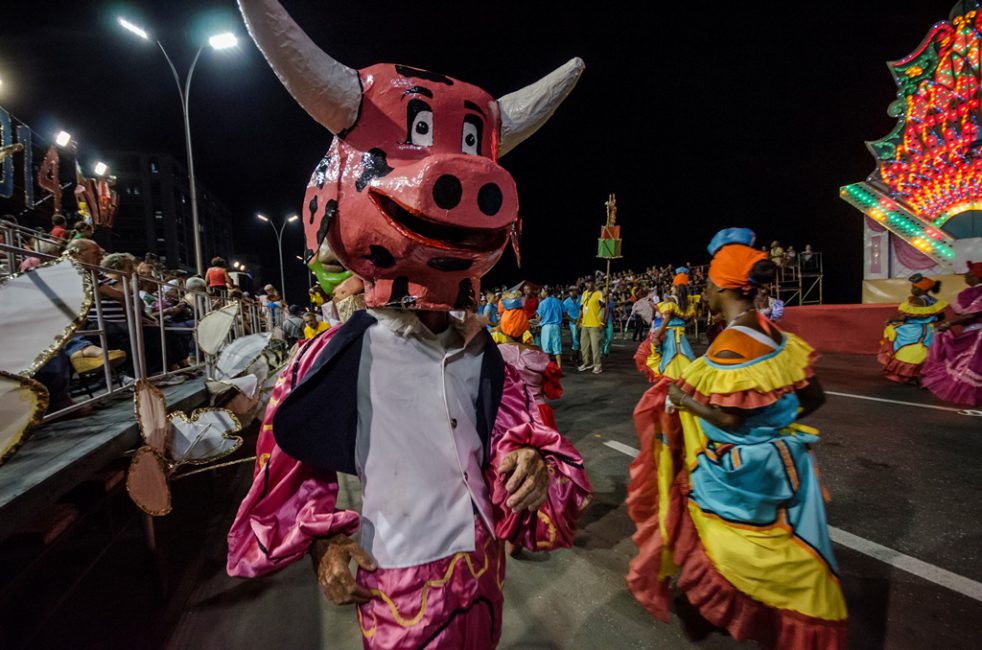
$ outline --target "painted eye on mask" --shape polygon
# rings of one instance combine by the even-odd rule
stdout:
[[[480,118],[474,115],[466,115],[464,118],[464,127],[460,137],[460,150],[465,153],[477,156],[481,156],[481,131],[484,126]]]
[[[475,155],[480,155],[481,151],[482,125],[478,117],[468,115],[464,119],[462,134],[461,151],[466,154]]]
[[[407,142],[416,146],[424,146],[429,147],[433,145],[433,115],[431,107],[421,100],[415,99],[411,101],[407,107],[407,115],[408,127]]]

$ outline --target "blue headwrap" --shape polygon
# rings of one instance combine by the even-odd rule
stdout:
[[[707,247],[710,255],[715,255],[720,248],[729,244],[740,244],[752,247],[756,237],[755,233],[750,228],[736,227],[720,230],[712,239],[710,243]]]

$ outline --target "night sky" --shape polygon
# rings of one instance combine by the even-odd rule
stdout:
[[[321,47],[352,68],[387,61],[431,69],[480,85],[497,97],[534,81],[575,55],[585,59],[587,68],[577,88],[541,131],[501,160],[517,181],[524,223],[523,270],[508,250],[489,281],[563,282],[600,266],[593,257],[607,193],[617,193],[625,256],[614,269],[706,260],[705,245],[717,229],[740,224],[757,230],[759,244],[778,239],[801,250],[806,242],[826,254],[826,301],[857,302],[861,283],[862,215],[837,197],[839,186],[864,179],[874,167],[863,142],[885,136],[895,123],[885,112],[897,90],[884,63],[915,50],[934,22],[947,18],[951,2],[831,3],[684,3],[671,10],[662,3],[591,3],[588,10],[575,9],[572,3],[520,2],[340,2],[285,0],[285,7]],[[278,282],[274,236],[254,215],[258,210],[277,218],[300,210],[307,178],[330,144],[331,136],[304,113],[282,87],[249,38],[233,1],[58,2],[6,0],[0,10],[0,104],[44,134],[67,128],[82,144],[83,161],[111,150],[164,150],[182,160],[185,154],[179,100],[171,74],[158,49],[120,29],[114,17],[125,14],[160,38],[182,72],[209,32],[231,29],[241,37],[237,50],[203,53],[191,90],[191,118],[197,175],[236,214],[238,249],[263,259],[262,281]],[[285,237],[288,292],[296,296],[306,282],[304,269],[293,257],[303,249],[300,224],[291,224]]]

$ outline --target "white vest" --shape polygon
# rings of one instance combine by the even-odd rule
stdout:
[[[359,370],[357,406],[358,416],[355,461],[362,484],[361,543],[382,568],[404,568],[437,560],[461,551],[474,551],[474,511],[482,517],[490,530],[494,528],[488,488],[481,472],[483,449],[476,428],[476,406],[484,346],[484,337],[473,339],[465,349],[463,337],[454,326],[435,336],[412,314],[372,309],[370,313],[380,321],[365,332]]]

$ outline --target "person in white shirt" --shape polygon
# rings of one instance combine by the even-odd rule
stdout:
[[[481,277],[493,266],[518,231],[518,202],[513,180],[495,159],[519,141],[511,134],[540,126],[574,85],[583,64],[574,60],[564,72],[519,92],[537,121],[505,121],[511,108],[475,86],[410,67],[381,64],[356,72],[319,50],[275,1],[239,2],[251,34],[285,85],[311,114],[340,137],[313,174],[304,203],[305,242],[322,263],[338,262],[364,281],[364,309],[354,310],[343,325],[318,335],[299,349],[272,393],[258,441],[255,479],[229,531],[228,574],[249,577],[269,574],[311,553],[323,594],[335,604],[356,604],[365,648],[493,648],[501,636],[505,541],[536,550],[567,547],[592,491],[576,448],[543,422],[516,369],[507,365],[473,310]],[[361,514],[337,508],[337,471],[357,475],[362,487]],[[460,111],[464,109],[462,138],[433,135],[461,131]],[[393,146],[395,131],[411,139]],[[411,159],[395,154],[413,148]],[[514,130],[501,134],[501,122]]]

